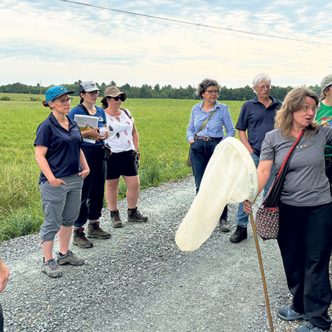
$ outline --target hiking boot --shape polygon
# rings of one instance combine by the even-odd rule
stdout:
[[[111,237],[111,234],[105,231],[100,228],[100,224],[99,222],[95,222],[93,223],[89,223],[88,226],[88,236],[89,238],[108,239]]]
[[[219,223],[220,231],[224,233],[226,233],[230,231],[229,225],[227,220],[225,219],[220,219]]]
[[[284,306],[286,307],[279,308],[277,313],[278,317],[286,321],[288,321],[301,320],[306,319],[306,315],[303,313],[299,313],[294,310],[291,306]]]
[[[45,262],[43,258],[43,260],[42,269],[41,267],[41,272],[45,273],[48,277],[53,278],[58,278],[62,276],[62,271],[60,267],[58,265],[54,258],[53,258]]]
[[[305,324],[295,329],[294,332],[328,332],[329,330],[329,328],[324,330],[316,326],[315,326],[310,322],[306,322]]]
[[[234,243],[238,243],[244,240],[245,239],[247,239],[247,228],[242,227],[238,225],[235,231],[230,237],[230,241]]]
[[[84,260],[81,258],[80,258],[70,250],[69,249],[65,255],[61,255],[63,254],[59,253],[57,259],[57,263],[60,265],[65,265],[67,264],[75,266],[80,266],[85,264]]]
[[[83,227],[76,229],[74,229],[73,236],[73,244],[81,248],[91,248],[93,247],[93,243],[86,238]]]
[[[119,211],[120,210],[113,210],[115,211],[110,211],[110,215],[113,229],[114,228],[119,228],[123,227],[123,225],[120,218]]]
[[[130,209],[128,209],[128,219],[127,217],[128,222],[146,222],[148,221],[148,217],[144,216],[139,212],[137,206],[136,208]]]

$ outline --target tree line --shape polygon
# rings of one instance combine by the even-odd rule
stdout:
[[[153,86],[145,84],[140,87],[132,86],[127,83],[125,85],[119,86],[120,90],[124,92],[131,98],[138,98],[183,99],[198,99],[195,93],[196,87],[189,85],[186,87],[181,87],[177,88],[170,85],[161,86],[157,84]],[[239,88],[228,88],[225,86],[221,87],[220,100],[234,100],[243,101],[252,99],[254,95],[251,87],[247,85],[247,86]],[[34,86],[20,83],[13,83],[0,86],[0,93],[14,93],[37,94],[44,94],[49,87],[50,86],[45,87],[38,84]],[[271,95],[279,100],[283,100],[285,96],[292,88],[291,86],[286,87],[272,86]],[[75,91],[75,95],[79,95],[79,85],[80,81],[77,81],[72,84],[63,84],[68,90]],[[117,85],[113,80],[108,84],[104,83],[98,84],[102,95],[106,87],[110,85]],[[320,94],[320,87],[316,85],[314,86],[310,86],[316,93]]]

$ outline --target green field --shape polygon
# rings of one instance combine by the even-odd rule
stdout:
[[[38,231],[40,225],[42,221],[42,213],[38,185],[39,170],[34,159],[34,149],[33,144],[37,125],[47,117],[49,110],[41,105],[42,96],[35,96],[20,94],[0,94],[0,101],[0,204],[0,241]],[[185,161],[187,157],[188,147],[185,136],[191,108],[198,100],[129,99],[123,104],[134,115],[140,138],[140,148],[141,156],[140,169],[141,185],[142,189],[158,185],[163,182],[181,179],[191,173],[191,169],[186,166]],[[234,125],[238,116],[242,102],[224,102],[229,106]],[[124,197],[125,189],[122,182],[120,190],[120,194]],[[78,97],[75,97],[72,103],[74,107],[78,102]],[[9,97],[10,101],[5,101],[3,97]]]

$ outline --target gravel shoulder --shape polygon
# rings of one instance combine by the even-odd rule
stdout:
[[[79,267],[64,266],[64,277],[52,280],[40,272],[41,260],[39,235],[26,236],[0,244],[0,253],[11,269],[11,277],[7,289],[0,297],[5,314],[5,331],[126,331],[130,332],[165,331],[223,331],[252,332],[269,331],[256,251],[250,227],[248,240],[233,245],[229,240],[229,234],[220,233],[218,228],[201,248],[192,253],[182,253],[176,247],[174,237],[177,228],[194,198],[194,180],[190,177],[178,182],[170,183],[143,191],[140,200],[140,210],[150,217],[147,224],[126,224],[123,229],[111,229],[106,209],[101,220],[102,227],[112,232],[111,240],[94,240],[94,249],[72,248],[76,253],[86,259],[86,265]],[[279,332],[292,331],[298,324],[283,322],[276,317],[276,308],[290,301],[278,248],[275,241],[260,241],[275,328]],[[229,216],[234,228],[237,204],[230,204]],[[125,202],[120,202],[122,218],[125,221]]]

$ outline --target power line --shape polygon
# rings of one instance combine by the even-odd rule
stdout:
[[[300,39],[283,36],[279,36],[271,34],[266,34],[257,32],[253,32],[242,30],[224,27],[203,24],[187,21],[169,18],[158,16],[143,14],[131,11],[122,10],[101,6],[87,3],[83,3],[78,1],[66,0],[58,0],[63,2],[75,4],[83,6],[96,8],[114,12],[148,18],[156,20],[164,21],[194,26],[205,28],[208,28],[233,32],[244,34],[277,39],[287,40],[301,42],[306,42],[304,43],[311,42],[321,44],[320,42]]]

